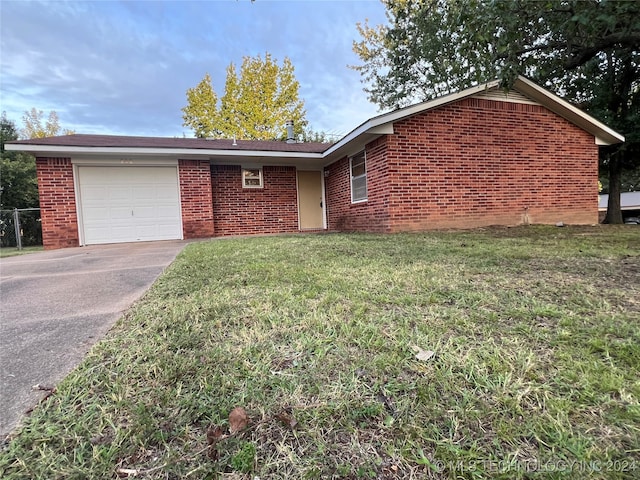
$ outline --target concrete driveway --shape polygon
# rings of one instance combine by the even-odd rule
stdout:
[[[31,409],[46,395],[46,391],[33,389],[35,385],[53,387],[78,365],[93,344],[102,337],[129,306],[141,296],[187,244],[183,241],[164,241],[82,247],[42,252],[0,259],[0,442],[16,427],[23,415]]]

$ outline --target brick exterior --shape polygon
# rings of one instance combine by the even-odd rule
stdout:
[[[297,183],[295,167],[281,167],[267,166],[263,167],[263,189],[242,188],[241,167],[229,165],[212,165],[211,170],[211,178],[213,197],[213,212],[215,228],[215,236],[298,232]]]
[[[210,237],[214,235],[214,227],[210,168],[208,160],[179,160],[178,167],[182,215],[183,233],[185,239],[194,238]]]
[[[49,158],[37,157],[36,162],[43,241],[44,249],[54,249],[79,246],[79,241],[77,223],[77,214],[73,175],[73,167],[69,158]]]
[[[593,136],[541,106],[475,98],[468,98],[395,122],[393,135],[385,135],[366,145],[368,201],[352,204],[350,194],[349,159],[344,157],[325,168],[328,230],[385,232],[414,231],[436,228],[465,228],[498,224],[548,223],[591,224],[598,223],[597,192],[598,149]],[[264,189],[242,189],[240,166],[210,165],[207,160],[179,160],[178,165],[184,238],[254,234],[290,233],[299,231],[296,167],[291,166],[264,166],[263,171]],[[78,246],[79,242],[72,164],[70,158],[36,158],[44,243],[46,249]]]
[[[367,202],[351,203],[350,170],[350,163],[348,157],[336,162],[325,169],[325,183],[327,203],[328,230],[345,231],[355,231],[386,232],[390,231],[389,205],[390,199],[393,193],[388,175],[387,150],[387,137],[382,137],[367,145],[366,150],[367,185]]]
[[[593,224],[598,222],[597,199],[598,148],[591,135],[541,106],[481,99],[468,98],[398,122],[394,126],[394,133],[367,145],[367,179],[371,186],[367,204],[351,204],[348,165],[348,159],[343,159],[329,166],[327,182],[329,229],[336,230],[412,231],[434,228],[464,228],[498,224],[546,223]],[[389,195],[380,197],[375,192],[384,187]]]

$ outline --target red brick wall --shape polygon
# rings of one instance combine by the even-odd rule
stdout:
[[[395,134],[388,137],[388,162],[394,188],[390,205],[390,219],[393,231],[451,227],[469,227],[498,224],[545,223],[558,222],[584,224],[597,223],[597,189],[598,149],[591,135],[541,106],[470,98],[394,124]]]
[[[361,231],[386,232],[390,230],[388,209],[391,192],[388,174],[388,166],[386,160],[386,137],[382,137],[366,146],[367,190],[368,201],[351,204],[350,167],[349,158],[346,157],[332,164],[325,168],[325,183],[327,202],[327,208],[328,230],[341,231]]]
[[[210,237],[214,235],[214,226],[210,169],[209,160],[179,160],[178,167],[182,213],[183,233],[185,239],[194,238]]]
[[[389,195],[378,197],[370,190],[368,203],[375,202],[374,206],[350,204],[348,160],[344,159],[328,167],[329,177],[327,182],[329,225],[332,230],[385,230],[376,226],[386,224],[386,231],[408,231],[435,228],[464,228],[498,224],[542,223],[592,224],[598,222],[597,199],[598,148],[591,135],[541,106],[470,98],[400,121],[394,125],[395,133],[367,146],[368,176],[381,185],[385,183],[377,177],[383,171],[387,176]],[[385,170],[379,170],[378,159],[385,159]],[[384,152],[376,150],[382,143]]]
[[[53,249],[79,246],[77,219],[77,214],[74,189],[73,170],[70,158],[51,158],[37,157],[36,163],[40,205],[41,220],[43,236],[43,244],[45,249]]]
[[[242,188],[241,166],[223,165],[215,165],[210,168],[213,198],[213,212],[216,236],[298,232],[297,183],[295,167],[279,167],[267,166],[263,167],[263,189]]]

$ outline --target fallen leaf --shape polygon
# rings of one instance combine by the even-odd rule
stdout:
[[[237,433],[247,427],[249,420],[245,410],[241,407],[236,407],[230,412],[229,417],[229,426],[231,434]]]
[[[223,438],[224,434],[222,428],[219,426],[215,425],[208,428],[206,434],[207,439],[207,443],[209,446],[207,453],[208,457],[214,460],[219,460],[219,454],[217,448],[217,443]]]
[[[49,386],[38,384],[32,386],[32,390],[46,391],[49,392],[55,392],[55,387],[53,386]]]
[[[290,413],[286,412],[281,412],[276,415],[276,418],[283,423],[283,424],[291,429],[294,429],[298,423],[294,416]]]
[[[218,442],[223,435],[223,431],[221,427],[220,427],[216,425],[208,428],[206,433],[207,439],[207,444],[209,445],[213,445]]]
[[[219,459],[219,453],[215,445],[210,445],[207,451],[207,455],[211,460],[216,461]]]
[[[415,357],[418,360],[423,361],[427,361],[431,359],[435,354],[435,352],[430,350],[423,350],[423,349],[415,345],[410,347],[416,352]]]

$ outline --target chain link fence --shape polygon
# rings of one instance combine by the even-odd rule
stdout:
[[[0,247],[15,247],[19,249],[28,246],[37,246],[42,245],[42,232],[40,214],[40,208],[28,208],[24,209],[0,210]]]

